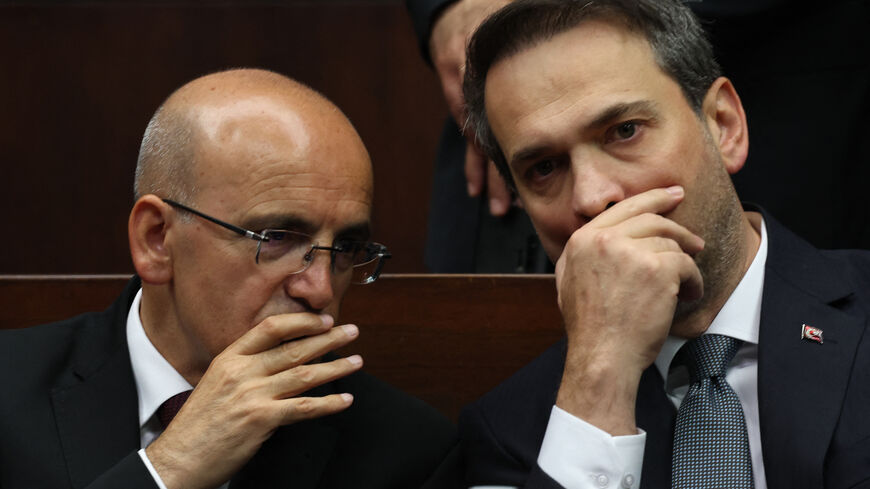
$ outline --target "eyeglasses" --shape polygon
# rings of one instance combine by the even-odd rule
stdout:
[[[351,282],[358,284],[370,284],[378,278],[385,260],[391,257],[385,245],[373,242],[363,242],[346,239],[336,240],[332,246],[321,246],[309,235],[293,231],[276,229],[265,229],[259,232],[254,232],[217,219],[187,206],[169,199],[161,199],[167,204],[175,208],[191,213],[243,236],[258,241],[255,263],[286,270],[290,274],[301,273],[309,267],[314,259],[316,250],[330,251],[332,272],[339,275],[352,271]]]

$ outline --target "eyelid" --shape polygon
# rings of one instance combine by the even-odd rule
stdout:
[[[643,131],[646,126],[649,125],[649,121],[638,119],[629,119],[620,121],[608,127],[604,134],[604,143],[632,141],[637,138],[639,131]],[[619,138],[615,137],[615,132],[620,128],[627,124],[633,124],[635,127],[635,133],[627,138]]]
[[[559,156],[543,156],[528,163],[519,175],[522,175],[523,180],[531,187],[535,187],[537,185],[541,185],[554,174],[560,171],[566,158]],[[544,175],[539,174],[536,169],[540,164],[549,162],[552,167],[551,171]]]
[[[269,234],[278,233],[287,234],[301,237],[305,237],[312,241],[314,239],[306,233],[285,229],[267,228],[260,231],[259,230],[259,234],[263,235],[268,237]]]

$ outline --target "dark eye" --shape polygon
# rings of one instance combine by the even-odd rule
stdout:
[[[266,236],[271,244],[285,246],[290,244],[297,245],[304,245],[308,240],[308,236],[302,234],[281,230],[265,230],[261,233]]]
[[[629,141],[630,140],[635,140],[643,128],[643,123],[635,120],[626,121],[610,127],[605,134],[605,143]]]
[[[630,121],[618,125],[615,129],[615,135],[617,139],[628,139],[635,135],[637,129],[637,125],[634,121]]]
[[[550,159],[546,159],[538,162],[531,166],[531,170],[535,176],[541,177],[546,176],[550,174],[554,171],[556,166],[554,161]]]
[[[261,242],[259,248],[260,251],[258,259],[263,259],[267,261],[279,259],[287,255],[297,256],[301,253],[307,252],[311,244],[310,237],[304,234],[283,230],[272,230],[268,229],[261,232],[267,239]]]

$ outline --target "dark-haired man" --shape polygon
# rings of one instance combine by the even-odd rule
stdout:
[[[870,338],[865,338],[870,315],[870,254],[863,252],[818,252],[755,208],[743,208],[728,177],[742,168],[748,152],[747,120],[734,86],[720,74],[709,44],[692,13],[678,1],[626,0],[521,0],[500,11],[479,28],[470,44],[464,89],[471,126],[483,148],[515,188],[556,268],[556,279],[567,338],[464,412],[459,426],[466,445],[470,484],[545,487],[699,488],[854,487],[870,482],[870,424],[864,414],[870,401]]]
[[[369,283],[377,278],[387,248],[369,241],[372,175],[368,153],[352,125],[337,107],[313,90],[276,73],[260,70],[232,70],[198,78],[174,92],[154,115],[143,138],[135,181],[136,200],[127,227],[136,276],[109,310],[39,327],[1,332],[0,343],[0,488],[135,488],[188,489],[226,487],[241,488],[404,488],[421,486],[453,443],[453,425],[431,408],[358,371],[363,361],[357,354],[342,359],[328,353],[355,340],[359,332],[354,324],[335,325],[342,296],[351,283]]]

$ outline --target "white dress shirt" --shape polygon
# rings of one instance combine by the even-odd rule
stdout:
[[[193,388],[171,365],[157,350],[146,335],[139,315],[142,291],[140,288],[132,303],[127,318],[126,328],[129,352],[137,391],[141,449],[138,453],[160,489],[167,489],[145,453],[145,448],[161,434],[163,429],[155,413],[163,402],[175,395]],[[228,487],[228,483],[220,487],[224,489]]]
[[[539,466],[551,477],[567,489],[634,489],[639,488],[646,433],[641,430],[638,435],[612,436],[557,407],[553,406],[538,460]],[[761,302],[767,253],[767,237],[763,222],[758,222],[761,244],[749,268],[706,332],[730,336],[744,341],[728,368],[726,379],[737,395],[742,405],[746,422],[756,489],[766,489],[759,424],[757,385],[758,344]],[[679,406],[688,389],[688,374],[684,366],[670,371],[670,364],[679,349],[687,340],[669,336],[655,362],[656,367],[666,380],[664,388],[675,407]]]

